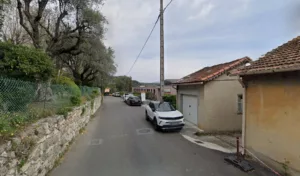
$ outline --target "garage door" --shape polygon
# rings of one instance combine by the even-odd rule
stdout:
[[[183,113],[185,120],[186,120],[196,125],[198,125],[198,119],[197,121],[198,113],[198,101],[196,96],[193,96],[183,95]]]

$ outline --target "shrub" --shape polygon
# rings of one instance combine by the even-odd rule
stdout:
[[[135,92],[134,91],[133,95],[136,96],[140,97],[141,95],[141,93]]]
[[[146,92],[146,99],[153,100],[157,99],[156,98],[154,93],[150,92]]]
[[[68,114],[68,112],[72,111],[72,108],[70,107],[63,107],[59,109],[58,108],[57,113],[58,115],[62,115],[66,118]]]
[[[26,115],[17,113],[9,113],[5,114],[1,114],[0,117],[0,132],[1,136],[7,137],[10,136],[14,136],[15,134],[15,133],[20,126],[24,126],[29,120],[29,119]]]
[[[176,95],[165,95],[164,94],[163,99],[165,102],[169,102],[175,109],[176,107]]]
[[[37,80],[48,80],[53,74],[55,69],[51,59],[46,53],[40,50],[30,47],[18,45],[15,45],[11,43],[6,43],[0,42],[0,75],[26,80],[36,81]]]
[[[99,94],[100,94],[98,90],[94,89],[91,94],[92,95],[90,95],[92,99],[97,98],[95,97],[99,96]]]
[[[66,88],[69,89],[70,93],[75,96],[81,96],[81,91],[80,89],[71,78],[64,76],[60,76],[59,78],[55,78],[53,81],[54,84],[57,84],[66,85]]]
[[[81,97],[79,96],[71,96],[70,100],[72,104],[72,105],[76,106],[81,104]]]

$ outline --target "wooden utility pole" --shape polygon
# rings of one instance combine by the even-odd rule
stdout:
[[[160,0],[160,98],[161,102],[163,100],[164,90],[164,13],[163,4],[163,0]]]

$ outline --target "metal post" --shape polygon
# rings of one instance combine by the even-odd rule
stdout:
[[[163,4],[163,0],[160,0],[160,98],[161,102],[163,100],[164,90],[164,17],[163,12],[164,14]]]
[[[237,160],[240,160],[239,145],[239,137],[236,137],[237,145],[237,154],[236,152],[237,156]]]

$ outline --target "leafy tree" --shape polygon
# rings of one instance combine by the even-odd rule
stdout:
[[[132,80],[132,87],[136,87],[141,85],[141,83],[135,80]]]
[[[115,77],[114,81],[117,89],[118,91],[122,91],[131,92],[132,90],[132,82],[131,77],[123,76],[118,76],[116,77]]]
[[[48,80],[52,76],[54,71],[53,64],[51,60],[47,54],[40,50],[29,47],[17,45],[14,45],[10,43],[6,43],[0,42],[0,75],[7,77],[11,77],[26,80],[36,81],[37,80]]]
[[[72,73],[76,83],[80,85],[91,85],[98,86],[101,81],[101,86],[104,78],[114,74],[116,70],[116,67],[114,63],[114,51],[109,47],[107,48],[99,39],[95,38],[89,38],[85,45],[86,48],[84,52],[76,56],[69,55],[62,58],[65,65],[70,69]]]
[[[102,2],[102,0],[40,0],[17,0],[17,6],[20,24],[25,30],[31,38],[33,45],[37,48],[43,48],[43,44],[50,56],[54,58],[62,54],[68,54],[77,55],[83,52],[80,47],[84,42],[86,37],[93,33],[97,33],[98,36],[102,36],[104,32],[104,28],[95,28],[98,26],[102,26],[106,23],[105,19],[97,10]],[[95,29],[101,29],[96,32]],[[46,37],[42,38],[45,33]]]

